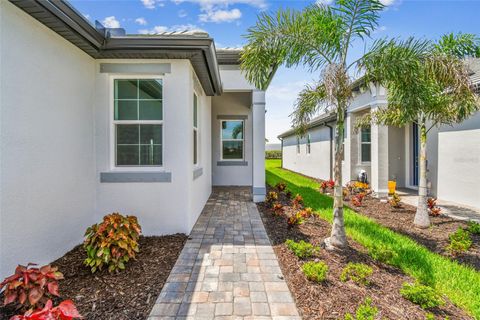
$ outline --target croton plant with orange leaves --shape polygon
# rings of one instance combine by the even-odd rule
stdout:
[[[14,274],[4,279],[4,281],[0,283],[0,290],[5,287],[4,294],[4,305],[12,303],[18,303],[22,305],[26,308],[32,308],[44,305],[49,296],[59,296],[58,287],[58,280],[63,279],[63,274],[59,272],[57,268],[47,265],[40,268],[33,266],[37,265],[30,262],[27,266],[19,265],[15,270]]]
[[[108,215],[104,216],[102,223],[93,225],[86,230],[85,236],[84,247],[87,253],[87,257],[83,263],[90,267],[92,272],[94,272],[104,267],[108,267],[109,273],[121,269],[125,269],[125,265],[130,259],[134,259],[136,254],[139,250],[138,240],[141,232],[141,228],[135,216],[124,216],[118,213],[113,213]]]
[[[52,301],[48,300],[45,305],[43,309],[39,309],[35,311],[33,309],[28,311],[23,315],[16,315],[9,320],[69,320],[78,319],[82,318],[82,317],[77,310],[74,304],[71,300],[66,300],[60,303],[58,306],[54,307]]]

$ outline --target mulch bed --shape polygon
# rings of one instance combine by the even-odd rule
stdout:
[[[345,205],[358,212],[375,220],[380,224],[389,228],[397,232],[408,236],[426,247],[433,252],[446,256],[464,264],[471,266],[477,270],[480,270],[480,235],[472,234],[472,246],[468,251],[453,257],[447,252],[446,248],[449,243],[449,235],[453,233],[459,228],[467,228],[467,222],[456,220],[447,216],[442,215],[435,217],[430,217],[431,221],[431,227],[423,229],[414,227],[413,223],[416,207],[402,203],[401,208],[393,208],[387,203],[382,203],[379,199],[366,197],[361,207],[356,207],[349,201],[345,201]]]
[[[159,237],[141,237],[139,241],[140,250],[135,259],[126,264],[126,269],[120,272],[110,274],[107,270],[99,271],[93,274],[82,264],[85,257],[85,252],[81,244],[51,264],[57,266],[64,275],[65,279],[59,282],[61,298],[73,300],[79,311],[86,320],[127,320],[146,319],[158,296],[185,243],[187,237],[182,234],[176,234]],[[6,320],[16,314],[12,307],[0,307],[0,320]]]
[[[398,269],[372,260],[361,245],[349,238],[349,248],[344,250],[328,251],[324,249],[320,250],[317,259],[323,260],[329,267],[327,279],[324,283],[318,284],[307,280],[300,268],[304,262],[298,258],[286,247],[285,242],[288,239],[307,241],[315,245],[319,245],[329,236],[331,227],[329,223],[317,217],[313,216],[303,224],[289,229],[285,217],[274,216],[271,210],[262,202],[258,207],[288,285],[295,298],[297,306],[301,312],[304,319],[342,319],[347,312],[354,314],[356,309],[369,296],[379,312],[378,319],[425,319],[426,311],[402,297],[399,292],[403,282],[415,282],[412,278],[405,275]],[[370,285],[366,287],[358,285],[350,281],[344,282],[339,280],[340,274],[348,262],[359,262],[367,264],[374,269]],[[447,316],[451,319],[471,319],[465,312],[448,301],[444,306],[430,310],[437,317],[443,319]],[[280,195],[280,202],[285,205],[285,215],[289,216],[296,211],[292,207],[288,206],[289,202],[284,195]]]
[[[400,208],[393,208],[387,203],[383,203],[379,199],[368,196],[364,198],[362,207],[357,207],[352,204],[349,197],[344,203],[344,205],[361,214],[371,218],[380,224],[389,228],[394,231],[410,237],[430,250],[434,252],[450,258],[464,264],[472,267],[480,271],[480,235],[472,234],[472,246],[468,251],[454,257],[449,254],[446,249],[449,243],[449,235],[453,233],[459,228],[467,228],[467,222],[454,219],[444,215],[434,217],[430,216],[431,222],[431,227],[424,229],[414,227],[413,223],[416,207],[402,203]],[[320,183],[324,180],[317,179],[295,172],[294,173],[315,181]],[[283,169],[289,171],[288,169]]]

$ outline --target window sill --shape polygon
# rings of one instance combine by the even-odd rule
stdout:
[[[193,170],[193,180],[197,179],[198,178],[203,175],[203,169],[202,167],[198,167]]]
[[[248,166],[248,162],[246,161],[241,160],[237,161],[227,161],[223,160],[225,161],[217,161],[217,166]]]
[[[119,172],[100,172],[100,183],[132,183],[136,182],[145,183],[171,183],[171,172],[165,172],[167,171],[159,172]]]

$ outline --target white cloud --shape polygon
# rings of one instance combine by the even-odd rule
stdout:
[[[209,10],[199,15],[199,20],[203,22],[212,22],[216,23],[227,22],[231,22],[237,20],[241,18],[242,14],[240,10],[235,8],[236,9],[228,10]]]
[[[266,0],[172,0],[175,4],[179,4],[184,2],[188,2],[200,5],[200,8],[204,10],[209,8],[218,7],[225,8],[232,5],[239,4],[243,4],[247,5],[261,9],[265,9],[268,5]]]
[[[188,15],[187,11],[186,11],[182,9],[183,10],[179,10],[178,13],[178,17],[183,18],[187,16]]]
[[[84,17],[88,20],[92,19],[90,18],[92,17],[88,14],[84,14]]]
[[[148,24],[145,18],[141,17],[135,19],[135,23],[136,23],[140,25],[144,26]]]
[[[180,25],[164,26],[155,26],[151,29],[142,29],[138,31],[141,34],[159,34],[167,32],[178,32],[187,31],[202,32],[206,32],[206,31],[192,24],[178,24]]]
[[[150,9],[154,9],[157,7],[162,7],[166,4],[164,4],[164,0],[141,0],[141,1],[145,8]]]
[[[386,6],[390,6],[394,4],[397,1],[393,0],[380,0],[381,3]]]
[[[120,22],[114,17],[116,16],[108,16],[110,17],[106,17],[102,22],[103,25],[107,28],[120,28]]]

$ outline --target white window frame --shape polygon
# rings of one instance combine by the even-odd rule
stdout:
[[[370,142],[362,142],[362,132],[363,128],[360,129],[358,133],[358,142],[359,140],[358,147],[358,154],[359,164],[371,164],[371,160],[369,161],[363,161],[362,156],[362,147],[365,143],[366,144],[370,145],[370,160],[372,157],[372,151],[371,144],[372,146],[371,140],[372,142],[371,130],[371,126],[370,128]]]
[[[195,149],[194,152],[194,159],[193,164],[195,168],[201,167],[200,166],[200,158],[201,160],[200,153],[200,129],[199,131],[200,125],[200,105],[199,96],[196,91],[193,92],[192,111],[192,123],[193,131],[191,132],[196,132],[196,159],[195,158]],[[196,108],[197,122],[195,126],[195,97],[196,99]],[[193,141],[193,146],[195,146],[195,141]]]
[[[220,157],[221,161],[244,161],[245,159],[245,119],[220,119]],[[242,123],[242,139],[223,139],[223,135],[222,132],[223,128],[222,123],[225,122],[229,122],[232,121],[241,121]],[[242,151],[242,158],[234,159],[224,159],[223,156],[223,142],[225,141],[242,141],[242,146],[243,144]]]
[[[109,77],[109,94],[110,108],[108,118],[110,130],[109,138],[110,150],[110,171],[164,171],[165,159],[165,127],[164,123],[165,115],[165,100],[164,91],[165,79],[163,75],[154,75],[124,74],[120,75],[116,74]],[[114,90],[115,80],[121,80],[123,79],[136,79],[140,80],[149,79],[157,79],[162,80],[162,120],[114,120],[115,105]],[[116,166],[116,124],[158,124],[162,125],[162,165],[157,166],[153,165],[137,166]]]

